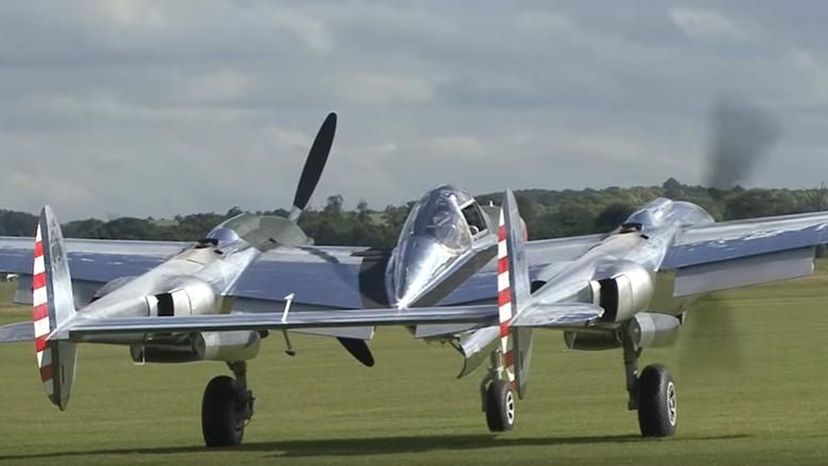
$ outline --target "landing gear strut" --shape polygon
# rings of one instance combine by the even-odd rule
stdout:
[[[245,427],[252,417],[253,411],[254,398],[251,391],[247,389],[246,372],[247,366],[245,361],[227,362],[229,368],[233,371],[235,379],[227,376],[217,376],[208,383],[204,393],[202,405],[202,429],[205,442],[208,447],[236,446],[241,444]]]
[[[492,352],[490,371],[481,383],[481,396],[483,411],[485,412],[487,425],[491,432],[504,432],[512,430],[516,421],[516,408],[517,396],[513,387],[513,383],[509,381],[508,375],[502,364],[502,358],[498,351]]]
[[[628,405],[628,410],[637,410],[641,435],[645,437],[668,437],[675,434],[677,423],[677,404],[676,385],[669,371],[665,366],[658,364],[647,365],[638,375],[638,360],[642,352],[642,348],[636,348],[629,334],[626,330],[623,334],[623,355],[626,377],[626,385],[629,396]]]

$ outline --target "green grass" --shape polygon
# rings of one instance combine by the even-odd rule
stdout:
[[[644,362],[659,361],[670,365],[678,383],[680,423],[676,438],[648,441],[639,438],[635,414],[627,411],[620,351],[590,353],[565,351],[559,332],[537,333],[529,397],[520,403],[518,427],[509,435],[493,436],[487,433],[476,390],[482,371],[458,382],[454,377],[460,367],[460,357],[449,348],[418,343],[400,329],[381,330],[372,344],[378,365],[370,369],[359,366],[333,341],[320,338],[294,338],[300,353],[294,358],[285,356],[279,338],[269,338],[260,357],[251,363],[250,381],[257,397],[256,413],[240,449],[208,450],[202,447],[199,412],[203,387],[212,376],[226,372],[220,363],[132,366],[125,347],[81,346],[75,391],[67,411],[60,412],[46,400],[37,378],[31,344],[0,345],[0,463],[17,464],[341,464],[605,464],[610,465],[825,464],[828,459],[828,361],[826,301],[828,297],[828,274],[796,282],[723,294],[707,305],[728,307],[707,333],[687,332],[677,349],[645,351]],[[726,335],[740,342],[741,370],[732,371],[720,363],[734,349],[722,343]],[[28,318],[28,309],[0,309],[0,322],[6,323]]]

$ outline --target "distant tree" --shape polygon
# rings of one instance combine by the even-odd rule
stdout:
[[[326,206],[324,209],[324,213],[330,215],[340,215],[343,211],[344,198],[340,195],[332,195],[327,198]]]
[[[73,221],[63,225],[63,233],[65,237],[88,238],[106,238],[105,234],[103,230],[104,222],[97,219],[89,218],[91,219]]]
[[[669,179],[665,181],[662,185],[663,196],[672,199],[677,199],[683,196],[684,192],[683,191],[684,186],[674,178],[670,177]]]
[[[0,234],[14,236],[29,236],[34,235],[37,223],[37,217],[31,214],[23,212],[6,210],[0,211]]]

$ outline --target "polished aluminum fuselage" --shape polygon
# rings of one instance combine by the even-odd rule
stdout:
[[[687,299],[674,299],[672,295],[672,273],[660,273],[660,267],[675,236],[682,227],[712,223],[713,219],[704,209],[691,203],[658,198],[634,213],[623,226],[608,234],[606,238],[572,262],[551,265],[538,272],[536,280],[545,283],[533,293],[533,298],[546,304],[583,301],[585,287],[592,281],[611,278],[627,265],[640,266],[650,273],[656,289],[647,309],[667,313],[677,314],[683,312],[687,303]]]
[[[95,319],[121,317],[137,317],[158,315],[156,296],[181,290],[186,290],[193,314],[216,314],[229,311],[229,307],[222,299],[230,291],[243,272],[262,252],[240,239],[233,244],[217,245],[198,244],[188,248],[147,272],[130,280],[78,310],[77,319]],[[138,342],[144,339],[143,335],[134,335],[115,338],[103,337],[97,340],[108,343],[123,343]],[[177,309],[174,315],[183,315]]]

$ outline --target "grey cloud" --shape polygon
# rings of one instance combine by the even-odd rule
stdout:
[[[448,181],[481,193],[511,187],[577,188],[587,186],[657,184],[672,175],[690,183],[703,180],[708,110],[719,93],[735,93],[770,109],[784,122],[783,135],[772,159],[747,182],[759,185],[814,186],[823,180],[828,66],[822,3],[810,0],[794,8],[775,2],[526,2],[517,6],[495,2],[432,2],[428,3],[208,1],[89,1],[75,2],[19,2],[0,5],[0,159],[7,168],[0,176],[0,205],[33,211],[48,201],[66,218],[111,214],[160,216],[199,210],[224,210],[236,204],[253,210],[287,206],[314,130],[328,110],[339,111],[340,125],[334,151],[314,202],[320,206],[328,194],[341,193],[351,204],[362,198],[377,207],[416,198],[429,186]]]

